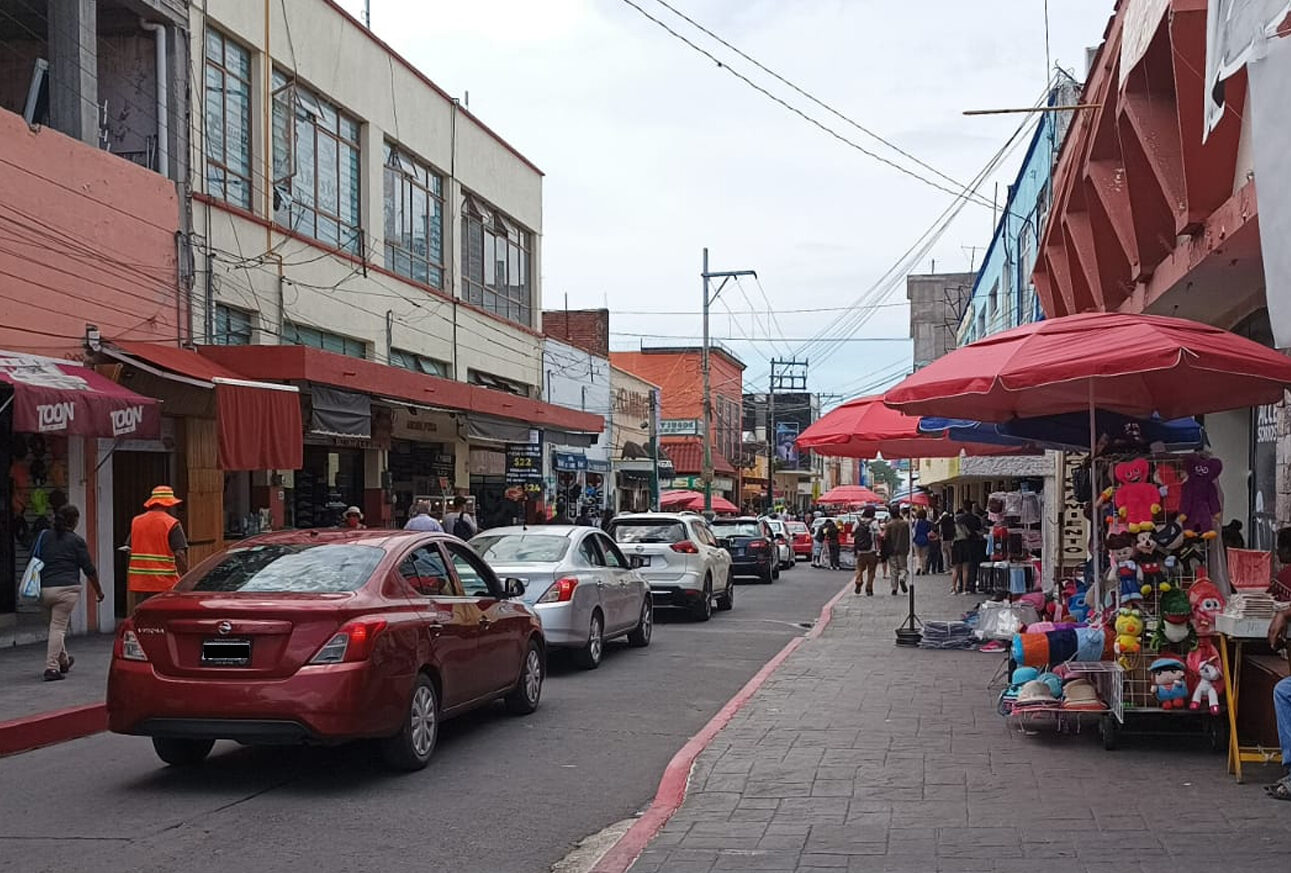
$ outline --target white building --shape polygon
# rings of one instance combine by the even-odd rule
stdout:
[[[543,348],[544,399],[549,403],[603,416],[605,430],[595,444],[588,444],[590,440],[549,441],[544,452],[550,486],[550,506],[572,518],[585,508],[599,516],[606,507],[615,508],[614,478],[611,474],[613,395],[609,359],[551,337],[545,337]]]

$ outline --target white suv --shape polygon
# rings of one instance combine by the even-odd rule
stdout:
[[[628,559],[649,584],[654,605],[685,608],[697,621],[707,621],[714,608],[727,611],[733,607],[734,590],[730,554],[719,545],[707,521],[697,514],[658,512],[620,515],[611,520],[608,531]]]

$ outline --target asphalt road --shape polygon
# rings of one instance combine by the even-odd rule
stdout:
[[[420,773],[398,776],[382,769],[369,747],[358,745],[332,749],[250,748],[220,742],[204,768],[174,771],[160,764],[146,739],[105,734],[0,760],[0,871],[128,873],[181,870],[185,873],[296,870],[318,873],[376,869],[500,873],[543,873],[578,840],[646,806],[670,757],[771,657],[818,616],[820,608],[846,581],[845,574],[797,566],[771,586],[738,585],[735,609],[701,625],[660,610],[652,646],[639,650],[613,644],[598,671],[584,672],[554,659],[539,712],[527,717],[509,717],[498,707],[444,724],[432,764]]]

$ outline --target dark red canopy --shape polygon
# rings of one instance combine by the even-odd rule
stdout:
[[[158,401],[137,394],[85,367],[70,362],[0,351],[0,382],[12,388],[13,428],[15,432],[72,435],[100,438],[157,439],[160,435],[160,414]]]
[[[954,457],[965,451],[977,455],[1014,454],[1019,448],[963,442],[948,439],[942,434],[933,435],[918,431],[919,418],[910,416],[886,406],[881,395],[854,398],[824,415],[800,434],[796,441],[798,446],[826,456],[864,458],[872,459],[880,454],[888,458],[919,458]]]
[[[1291,358],[1233,333],[1196,322],[1172,317],[1115,313],[1085,313],[1042,321],[993,335],[951,352],[911,375],[885,394],[886,403],[906,413],[992,421],[1075,412],[1095,408],[1137,416],[1157,414],[1166,419],[1278,402],[1291,382]]]

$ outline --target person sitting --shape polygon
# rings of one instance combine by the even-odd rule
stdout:
[[[1291,800],[1291,677],[1280,679],[1274,689],[1273,698],[1284,773],[1283,777],[1275,783],[1266,787],[1266,791],[1271,797],[1281,800]],[[1270,625],[1268,636],[1268,644],[1277,651],[1285,646],[1288,623],[1291,619],[1291,608],[1276,614]]]

